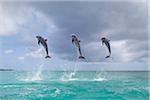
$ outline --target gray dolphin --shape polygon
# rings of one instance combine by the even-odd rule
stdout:
[[[111,41],[104,37],[101,38],[102,42],[102,46],[105,42],[106,47],[107,46],[109,53],[109,55],[104,58],[109,58],[111,54],[111,49],[109,41]]]
[[[45,48],[47,56],[44,58],[51,58],[48,53],[48,49],[47,42],[46,44],[47,39],[44,39],[44,38],[40,36],[36,36],[37,40],[38,38],[38,42],[39,46],[41,43],[44,48]]]
[[[82,54],[80,45],[80,41],[78,37],[74,34],[72,34],[72,43],[73,43],[78,47],[79,53],[80,54],[79,59],[85,59],[84,55],[83,57]]]

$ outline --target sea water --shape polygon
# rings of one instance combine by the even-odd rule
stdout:
[[[149,94],[150,96],[149,89],[150,91],[149,77],[148,72],[105,72],[87,71],[89,72],[81,71],[76,71],[75,73],[70,71],[65,72],[63,71],[54,71],[56,72],[46,71],[38,72],[22,71],[1,71],[0,74],[0,100],[149,100]]]

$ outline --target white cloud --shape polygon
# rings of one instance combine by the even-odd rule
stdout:
[[[40,58],[44,56],[44,50],[43,52],[42,48],[32,51],[26,53],[25,56],[27,57]]]
[[[20,60],[24,60],[26,58],[22,56],[19,56],[18,59]]]
[[[10,54],[14,52],[12,49],[9,49],[5,51],[5,54]]]
[[[26,47],[27,51],[24,56],[19,56],[16,58],[20,60],[24,60],[24,59],[29,57],[30,58],[40,58],[45,57],[45,52],[42,48],[36,49],[38,48],[30,48],[32,49],[27,48]]]
[[[0,35],[11,35],[16,34],[21,32],[22,33],[26,33],[24,34],[30,33],[31,36],[32,32],[34,34],[38,34],[43,32],[48,29],[50,31],[48,32],[53,32],[56,28],[56,27],[50,18],[47,18],[45,15],[29,5],[23,4],[24,3],[16,5],[14,2],[14,4],[6,3],[0,3]]]
[[[22,60],[23,60],[29,57],[30,58],[41,58],[45,56],[45,53],[43,49],[41,48],[37,49],[33,48],[35,49],[28,49],[26,53],[24,53],[26,54],[22,56],[18,56],[17,59]]]
[[[26,10],[21,8],[21,9],[16,8],[19,6],[15,7],[8,6],[6,3],[0,3],[0,14],[1,12],[0,19],[0,35],[11,35],[16,34],[19,29],[19,24],[20,26],[23,22],[24,24],[24,21],[28,19],[29,16],[26,12],[25,14]]]
[[[116,59],[118,60],[116,61],[127,62],[132,60],[132,56],[130,50],[129,52],[128,48],[126,44],[126,41],[112,41],[111,43],[112,51],[113,49],[112,56],[115,60]]]

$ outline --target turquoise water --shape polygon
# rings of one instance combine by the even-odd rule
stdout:
[[[3,72],[0,72],[0,100],[148,100],[150,95],[149,90],[150,90],[150,86],[148,82],[149,78],[148,76],[148,72],[52,72],[46,71],[38,72],[16,71],[7,71]]]

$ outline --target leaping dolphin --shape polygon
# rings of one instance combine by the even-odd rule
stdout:
[[[104,37],[101,38],[102,42],[102,46],[105,42],[106,47],[107,46],[109,53],[109,55],[104,58],[109,58],[111,54],[111,49],[109,41],[111,41]]]
[[[79,53],[80,54],[79,59],[85,59],[84,55],[83,57],[82,54],[80,45],[80,41],[78,37],[74,34],[72,34],[72,43],[73,43],[78,47]]]
[[[45,49],[46,50],[46,54],[47,54],[45,58],[51,58],[48,53],[48,49],[47,42],[46,43],[47,39],[44,39],[44,38],[40,36],[36,36],[36,37],[38,40],[38,45],[42,44],[42,45]]]

